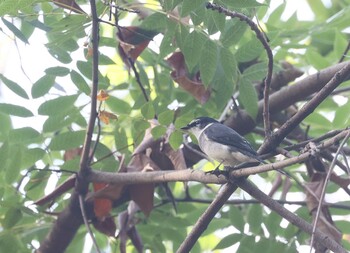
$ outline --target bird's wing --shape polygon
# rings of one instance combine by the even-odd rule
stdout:
[[[208,127],[205,131],[208,137],[209,136],[214,141],[221,143],[230,147],[234,149],[238,149],[243,153],[249,156],[254,157],[258,157],[257,153],[252,147],[248,141],[237,133],[237,132],[230,128],[224,125],[220,124],[215,124],[215,127]],[[259,160],[261,159],[256,158]]]

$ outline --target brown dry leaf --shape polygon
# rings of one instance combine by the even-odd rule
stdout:
[[[107,125],[109,124],[111,119],[114,120],[118,119],[118,117],[114,114],[103,110],[101,111],[100,111],[98,116],[101,121]]]
[[[72,160],[77,157],[80,156],[81,156],[82,150],[82,148],[73,148],[75,149],[66,150],[64,154],[64,161],[67,161]]]
[[[148,217],[153,208],[153,200],[154,190],[155,184],[138,184],[136,185],[132,185],[129,189],[130,196],[133,201],[137,204],[142,212]],[[152,160],[147,154],[141,153],[134,155],[128,167],[128,172],[136,172],[141,170],[141,172],[156,171],[160,170],[158,166]]]
[[[114,219],[114,218],[109,216],[103,219],[104,220],[98,219],[93,220],[93,224],[95,228],[96,229],[102,233],[108,236],[114,237],[116,232],[116,225]]]
[[[88,46],[86,56],[87,59],[93,56],[93,48],[90,46]]]
[[[72,11],[79,14],[85,14],[87,13],[83,10],[81,8],[74,0],[53,0],[54,3],[58,6],[62,8],[64,8]]]
[[[138,57],[148,45],[155,35],[157,35],[159,32],[156,31],[146,30],[136,26],[130,26],[126,27],[121,27],[117,35],[119,39],[118,51],[125,64],[130,67],[128,59],[129,58],[135,61]]]
[[[108,99],[109,97],[108,91],[107,93],[106,91],[102,89],[100,90],[99,91],[96,98],[97,98],[98,101],[104,101]]]
[[[192,95],[199,103],[204,104],[207,102],[210,97],[211,92],[210,89],[205,87],[199,78],[199,72],[191,80],[188,76],[188,72],[187,71],[183,54],[180,52],[175,52],[172,56],[167,59],[168,64],[175,70],[171,72],[171,76],[175,82],[177,82],[179,85],[181,87]]]

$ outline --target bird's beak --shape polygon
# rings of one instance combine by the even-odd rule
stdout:
[[[184,126],[186,127],[182,127],[179,129],[186,131],[187,131],[191,128],[188,126]]]

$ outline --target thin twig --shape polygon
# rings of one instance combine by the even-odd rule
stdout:
[[[92,137],[94,130],[97,113],[96,109],[97,105],[98,81],[98,74],[99,54],[98,50],[99,44],[99,26],[95,0],[90,0],[92,19],[92,52],[93,50],[92,61],[93,64],[92,69],[92,84],[91,101],[90,116],[85,138],[84,144],[81,157],[80,164],[79,176],[77,182],[78,186],[88,173],[90,169],[90,150],[92,141]],[[87,191],[87,185],[82,187],[82,191]]]
[[[269,45],[265,35],[253,21],[248,17],[244,14],[228,10],[225,8],[216,4],[208,3],[205,8],[215,10],[228,16],[232,18],[238,18],[242,21],[246,22],[256,34],[256,36],[260,41],[265,49],[268,59],[268,71],[266,77],[264,81],[264,103],[263,114],[265,133],[265,138],[269,138],[271,134],[270,125],[269,99],[271,81],[272,77],[273,67],[273,56],[272,51]]]
[[[350,134],[349,130],[346,135],[338,148],[338,149],[331,164],[326,176],[322,190],[320,197],[316,214],[312,230],[312,235],[310,245],[311,246],[310,251],[311,252],[314,242],[315,233],[318,221],[320,216],[322,204],[325,196],[326,187],[331,175],[333,170],[336,163],[337,158],[343,147],[347,141],[350,135]]]
[[[81,210],[82,217],[85,225],[91,238],[93,243],[95,247],[97,252],[100,253],[101,253],[100,249],[99,248],[96,240],[91,229],[90,225],[86,216],[86,214],[84,202],[84,197],[81,195],[79,195],[79,202]]]
[[[350,49],[350,41],[349,41],[347,46],[342,55],[338,63],[341,63],[345,58],[347,54]]]
[[[92,79],[91,105],[90,112],[90,116],[88,124],[85,138],[80,162],[80,168],[79,170],[75,188],[79,195],[79,203],[81,212],[84,222],[94,244],[97,251],[100,252],[99,248],[88,223],[87,220],[85,211],[84,198],[88,189],[88,185],[89,183],[86,179],[88,174],[91,170],[90,165],[91,159],[92,161],[93,154],[90,155],[90,151],[92,142],[92,138],[95,126],[95,123],[97,115],[97,103],[98,81],[99,51],[98,53],[99,43],[99,19],[97,15],[96,3],[95,0],[90,0],[90,4],[92,17]]]

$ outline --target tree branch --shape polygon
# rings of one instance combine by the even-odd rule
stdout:
[[[290,132],[293,129],[305,119],[308,115],[312,113],[321,102],[323,102],[326,97],[338,86],[345,80],[349,77],[350,73],[350,64],[348,61],[347,64],[333,76],[333,77],[314,97],[306,104],[276,132],[265,142],[263,144],[259,149],[261,153],[265,153],[276,147]]]
[[[234,183],[253,197],[260,201],[263,204],[268,207],[296,226],[308,234],[312,234],[313,230],[313,226],[297,216],[269,197],[252,184],[246,179],[236,179]],[[347,251],[340,246],[337,242],[332,239],[327,235],[317,230],[316,230],[314,234],[316,240],[323,245],[329,249],[337,253],[346,253]]]
[[[322,70],[299,81],[292,85],[287,86],[280,90],[270,95],[269,102],[270,113],[273,114],[285,109],[297,102],[305,100],[309,96],[322,89],[333,77],[336,73],[344,67],[350,64],[350,61],[346,61],[332,66]],[[256,124],[244,110],[240,110],[240,115],[233,115],[228,118],[225,122],[225,124],[239,132],[239,133],[244,134],[251,132],[255,128]],[[258,102],[258,110],[257,123],[262,119],[262,115],[264,103],[262,100]]]
[[[223,188],[217,195],[213,201],[198,220],[193,228],[189,234],[181,245],[177,251],[177,253],[185,253],[189,252],[197,241],[200,236],[206,229],[211,220],[213,219],[216,214],[226,202],[233,192],[237,189],[236,185],[230,183],[226,183]]]
[[[131,184],[154,183],[174,182],[181,181],[179,182],[195,181],[204,183],[223,184],[228,182],[224,176],[218,177],[214,175],[206,174],[202,171],[189,169],[187,170],[164,171],[142,172],[116,173],[97,171],[90,171],[86,179],[90,182],[98,182],[118,184]],[[230,175],[234,177],[240,177],[284,168],[291,165],[305,161],[312,155],[308,151],[295,157],[269,164],[265,164],[253,167],[244,168],[230,171]],[[323,142],[316,146],[316,150],[311,150],[316,154],[320,152],[324,149],[330,147],[345,138],[346,135],[350,133],[350,130],[346,129],[339,133],[333,137]]]

